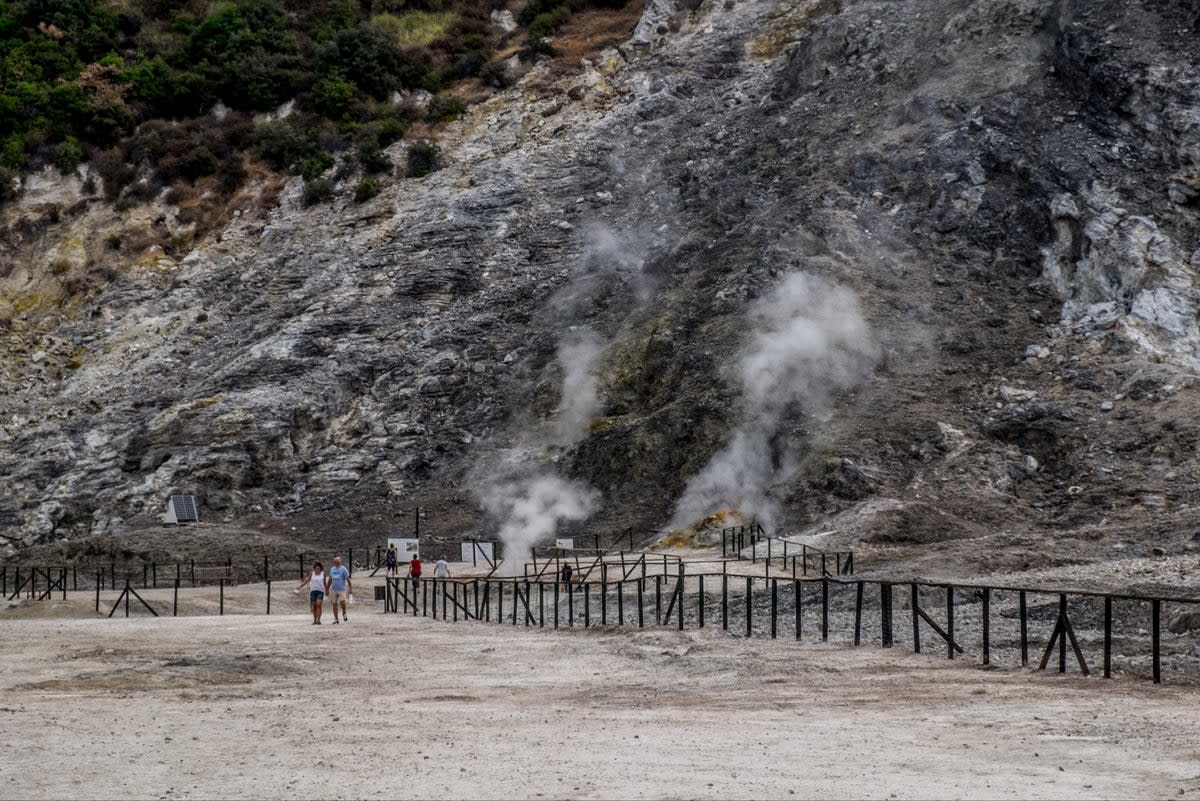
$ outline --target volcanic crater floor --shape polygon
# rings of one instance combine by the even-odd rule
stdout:
[[[382,614],[371,606],[357,606],[347,624],[312,626],[306,615],[175,618],[8,620],[0,628],[0,724],[21,735],[0,741],[0,798],[423,798],[927,798],[1200,798],[1200,743],[1194,735],[1198,688],[1032,673],[1018,668],[982,669],[901,650],[742,639],[716,631],[530,630],[492,624],[443,622]]]

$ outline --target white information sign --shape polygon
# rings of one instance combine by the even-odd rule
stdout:
[[[461,545],[461,561],[465,563],[494,563],[494,543],[490,542],[463,542]]]
[[[388,546],[395,545],[398,552],[398,561],[401,565],[412,560],[413,556],[419,556],[419,540],[411,538],[388,538]]]
[[[573,538],[558,538],[555,542],[555,548],[568,550],[574,548],[574,543]]]

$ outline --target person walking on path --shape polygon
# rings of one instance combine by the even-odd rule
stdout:
[[[573,569],[570,563],[564,563],[561,572],[561,581],[565,589],[570,589],[571,582],[573,573]]]
[[[439,559],[435,564],[435,577],[438,579],[448,579],[450,576],[450,572],[448,564],[445,559]]]
[[[330,599],[335,625],[339,623],[338,616],[339,604],[343,621],[348,621],[347,612],[347,602],[349,594],[352,593],[352,584],[349,570],[343,566],[339,555],[333,558],[333,564],[326,576],[327,597]]]
[[[322,610],[326,587],[326,579],[321,562],[315,562],[310,577],[299,584],[296,589],[297,593],[307,585],[309,589],[309,597],[310,605],[313,616],[313,625],[321,625]]]
[[[418,554],[414,554],[410,562],[408,576],[412,581],[414,590],[418,590],[422,569]]]
[[[398,553],[395,544],[389,544],[385,557],[385,575],[389,577],[393,577],[397,574],[398,566]]]

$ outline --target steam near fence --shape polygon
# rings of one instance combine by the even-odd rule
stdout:
[[[580,482],[571,481],[554,475],[543,474],[530,477],[492,484],[481,491],[480,498],[486,510],[496,519],[503,521],[498,533],[504,547],[505,558],[501,568],[501,575],[515,575],[532,546],[555,533],[560,522],[582,520],[590,516],[599,500],[599,492]]]
[[[499,524],[499,534],[510,564],[528,557],[530,545],[552,538],[561,522],[587,519],[599,501],[599,493],[584,483],[559,477],[548,457],[554,448],[567,448],[587,436],[589,425],[603,409],[600,377],[610,337],[590,328],[570,324],[597,307],[616,306],[630,311],[643,307],[653,295],[654,281],[647,271],[651,252],[674,239],[670,198],[661,191],[662,182],[650,171],[631,172],[622,165],[614,165],[614,172],[633,200],[618,228],[597,219],[580,227],[583,251],[567,279],[550,300],[548,309],[565,329],[557,349],[556,360],[562,374],[559,406],[548,426],[533,427],[489,464],[479,466],[472,473],[479,502]]]
[[[877,351],[853,291],[807,273],[795,273],[753,307],[749,317],[754,333],[737,358],[737,378],[742,388],[743,414],[729,441],[688,484],[673,516],[672,527],[686,527],[716,509],[733,507],[770,525],[778,515],[770,496],[770,488],[795,470],[796,447],[784,434],[784,422],[794,409],[803,409],[809,416],[826,408],[833,393],[851,387],[863,379],[877,358]]]

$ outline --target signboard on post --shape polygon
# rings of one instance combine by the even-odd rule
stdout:
[[[465,563],[469,562],[474,565],[481,561],[493,566],[495,562],[494,551],[494,542],[487,542],[469,541],[461,543],[461,561]]]
[[[400,538],[388,538],[388,546],[395,545],[398,553],[397,559],[401,565],[410,561],[415,556],[419,556],[419,540],[407,537]]]
[[[562,550],[570,550],[574,548],[574,543],[573,538],[559,538],[555,540],[555,548]]]

